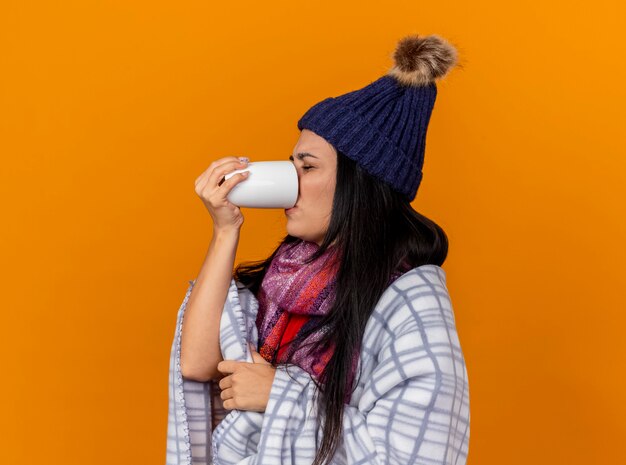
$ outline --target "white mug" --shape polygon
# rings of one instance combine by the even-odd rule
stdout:
[[[236,170],[223,176],[227,179],[236,174],[242,172],[249,171],[247,179],[240,181],[232,188],[227,197],[230,202],[240,207],[261,208],[289,208],[294,206],[297,201],[299,185],[297,171],[292,161],[259,161],[257,162],[249,162],[246,168]]]

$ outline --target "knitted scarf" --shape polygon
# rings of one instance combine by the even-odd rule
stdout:
[[[285,243],[281,244],[264,277],[257,295],[259,306],[256,322],[259,338],[259,353],[270,363],[284,363],[290,355],[292,362],[318,379],[333,352],[334,342],[325,349],[318,344],[324,332],[317,330],[302,340],[298,336],[303,331],[316,324],[331,309],[335,296],[336,276],[339,266],[337,250],[331,245],[317,260],[307,264],[303,262],[320,248],[315,242],[301,240],[294,243]],[[296,333],[297,341],[281,347],[281,340],[292,318],[301,322],[306,320]],[[357,367],[359,351],[356,350],[352,360],[352,369],[347,381],[346,403],[350,400],[351,388]],[[390,282],[410,268],[405,262],[402,267],[392,275]]]
[[[339,264],[335,247],[329,247],[325,253],[316,260],[308,264],[303,262],[320,248],[315,242],[301,240],[290,244],[284,243],[280,246],[265,275],[258,293],[259,309],[256,322],[259,333],[259,353],[270,363],[283,363],[291,355],[291,361],[318,378],[332,353],[331,348],[325,351],[317,350],[308,355],[309,343],[315,344],[323,335],[319,332],[311,334],[306,340],[307,347],[293,343],[279,352],[281,339],[292,315],[307,317],[307,321],[298,333],[317,323],[319,319],[328,313],[334,301],[334,288]]]

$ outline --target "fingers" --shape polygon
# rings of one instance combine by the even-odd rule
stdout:
[[[250,172],[244,172],[242,173],[238,173],[232,176],[227,180],[222,180],[218,183],[218,187],[224,190],[224,196],[228,195],[229,191],[237,184],[242,181],[248,178]]]
[[[223,360],[218,363],[217,367],[216,367],[219,372],[226,374],[230,374],[234,372],[235,368],[235,367],[238,362],[233,360]]]
[[[226,377],[225,377],[220,380],[218,384],[219,388],[223,390],[224,389],[231,388],[232,386],[232,379],[230,375]]]
[[[220,397],[222,400],[222,405],[225,409],[230,410],[234,409],[236,407],[233,390],[231,389],[226,389],[226,390],[220,392]]]
[[[211,176],[217,168],[221,167],[227,164],[230,166],[234,166],[238,169],[237,164],[241,163],[239,159],[233,156],[229,156],[213,161],[207,168],[195,181],[195,185],[197,190],[201,190],[212,181],[214,183],[211,185],[216,185],[219,178],[214,181],[210,179]]]
[[[204,179],[196,186],[202,188],[208,187],[212,188],[218,185],[219,181],[228,173],[237,169],[241,169],[248,165],[234,157],[230,157],[224,161],[220,160],[213,162],[204,174],[205,179]]]
[[[234,398],[233,397],[233,390],[232,388],[228,388],[223,390],[220,392],[220,397],[222,400],[226,400]]]
[[[248,164],[238,161],[234,162],[227,162],[222,164],[218,166],[209,174],[208,183],[209,186],[219,186],[222,179],[224,175],[229,173],[235,170],[245,168]]]

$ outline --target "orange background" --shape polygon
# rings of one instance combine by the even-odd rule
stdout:
[[[626,14],[623,2],[528,2],[512,5],[499,2],[253,2],[243,3],[187,2],[37,2],[5,1],[0,11],[0,195],[4,220],[1,230],[3,266],[1,451],[3,464],[148,464],[165,462],[168,365],[176,314],[190,279],[196,278],[211,237],[211,218],[194,191],[194,181],[217,157],[246,155],[253,160],[287,159],[297,140],[296,120],[314,103],[364,86],[388,71],[395,42],[407,34],[439,34],[457,46],[463,64],[442,81],[429,128],[423,181],[413,207],[442,225],[450,240],[449,258],[444,264],[470,380],[471,418],[469,464],[625,464],[626,339],[623,335],[625,302],[625,89],[624,39],[617,29]],[[236,262],[267,257],[286,230],[283,210],[247,210]]]

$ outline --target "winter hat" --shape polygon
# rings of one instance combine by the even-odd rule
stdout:
[[[363,88],[335,97],[329,97],[312,106],[300,119],[297,124],[300,130],[307,129],[324,138],[338,150],[361,166],[366,172],[388,184],[395,190],[405,195],[410,202],[414,199],[421,181],[427,128],[437,94],[436,79],[441,78],[457,63],[457,51],[451,44],[437,35],[420,36],[411,34],[399,41],[393,55],[394,65],[386,74]]]

